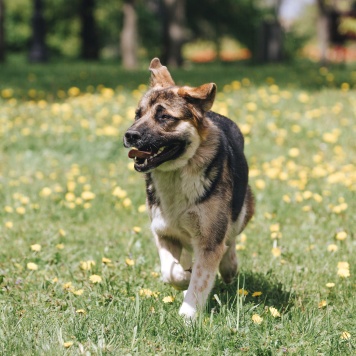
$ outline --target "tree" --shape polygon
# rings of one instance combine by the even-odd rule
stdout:
[[[5,9],[4,2],[3,0],[0,0],[0,62],[4,61],[5,59],[5,41],[4,22],[4,13]]]
[[[137,56],[137,43],[138,37],[137,32],[137,16],[135,6],[135,0],[124,0],[123,7],[123,27],[121,35],[121,46],[122,63],[124,68],[129,69],[133,69],[137,68],[138,63]]]
[[[45,21],[42,12],[42,0],[34,0],[33,5],[34,5],[34,9],[32,21],[32,44],[30,49],[29,58],[30,62],[43,62],[48,59],[47,55],[47,51],[45,43]]]
[[[177,67],[181,66],[183,62],[182,53],[182,47],[186,39],[185,31],[185,16],[186,6],[185,0],[162,0],[163,10],[163,49],[162,58],[163,62],[168,64],[171,67]]]
[[[95,4],[95,0],[81,0],[79,12],[81,20],[81,57],[84,59],[95,60],[99,58],[99,46],[97,32],[97,28],[95,19],[94,14]]]

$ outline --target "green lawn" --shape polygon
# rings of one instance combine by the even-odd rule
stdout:
[[[75,62],[31,65],[17,61],[0,66],[0,355],[60,355],[64,354],[221,355],[354,355],[356,347],[356,268],[355,264],[356,246],[356,67],[320,68],[315,64],[301,63],[280,66],[206,65],[172,72],[178,84],[188,83],[195,85],[215,80],[219,91],[213,110],[230,117],[239,124],[246,137],[246,153],[250,166],[250,179],[256,198],[256,215],[237,244],[240,266],[239,278],[233,285],[225,286],[218,277],[206,310],[192,325],[187,325],[178,315],[182,294],[160,281],[158,256],[149,228],[149,220],[144,208],[145,198],[143,177],[133,170],[122,144],[122,135],[133,120],[135,107],[148,81],[149,71],[126,72],[114,63],[88,64]]]

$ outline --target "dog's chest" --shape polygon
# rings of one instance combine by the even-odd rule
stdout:
[[[174,172],[166,172],[153,175],[153,182],[159,202],[159,206],[152,208],[152,228],[158,233],[164,235],[170,235],[176,238],[180,238],[190,233],[190,225],[189,212],[195,207],[195,203],[205,190],[204,181],[200,176],[189,174],[187,172],[179,170]]]

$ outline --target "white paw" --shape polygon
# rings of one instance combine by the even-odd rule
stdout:
[[[168,270],[164,271],[162,271],[162,278],[163,282],[171,284],[172,286],[178,290],[183,290],[187,289],[188,286],[190,281],[191,273],[190,271],[185,271],[181,265],[177,263],[176,263],[171,266],[173,267]]]
[[[184,301],[181,307],[180,306],[179,314],[187,319],[191,319],[192,320],[195,318],[197,310],[189,304],[185,302]]]

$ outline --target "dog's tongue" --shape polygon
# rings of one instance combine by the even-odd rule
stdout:
[[[145,159],[145,158],[149,158],[151,156],[151,152],[140,151],[136,149],[133,149],[129,151],[128,156],[130,158],[136,158],[134,157]]]

